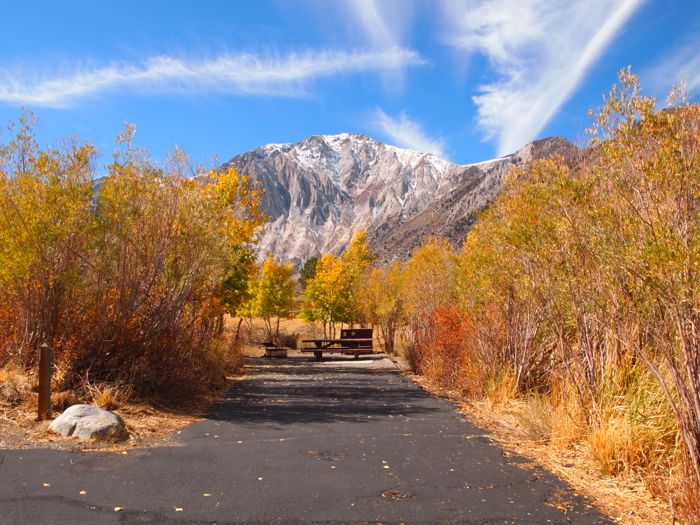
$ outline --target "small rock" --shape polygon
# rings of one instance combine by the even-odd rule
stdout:
[[[65,436],[74,436],[84,439],[108,440],[117,441],[126,439],[128,435],[122,418],[116,414],[90,405],[73,405],[51,423],[49,429]]]

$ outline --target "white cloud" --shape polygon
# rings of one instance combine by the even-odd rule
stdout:
[[[376,48],[385,48],[399,46],[403,43],[407,32],[411,26],[415,7],[415,3],[408,0],[399,0],[378,2],[377,0],[345,0],[343,4],[346,10],[354,20],[352,26],[354,31],[360,30],[368,41]]]
[[[444,140],[440,139],[431,138],[426,135],[419,123],[412,121],[405,112],[401,113],[398,118],[394,118],[388,115],[381,109],[377,109],[375,113],[375,126],[385,135],[398,146],[407,148],[422,152],[429,152],[441,158],[446,158]]]
[[[683,81],[689,94],[700,91],[700,55],[698,51],[700,47],[700,34],[695,36],[674,49],[655,64],[648,70],[643,73],[642,78],[650,83],[652,90],[658,95],[665,96],[673,86]]]
[[[455,0],[444,3],[443,8],[447,31],[447,43],[461,50],[486,55],[499,80],[480,86],[480,94],[472,98],[478,109],[478,122],[489,138],[497,142],[499,155],[511,153],[536,137],[560,107],[575,91],[592,67],[644,0]]]
[[[374,49],[378,50],[399,47],[403,47],[412,25],[416,5],[413,0],[346,0],[339,4],[341,7],[340,14],[345,18],[349,31],[361,34],[366,42]],[[392,67],[387,67],[383,72],[387,85],[391,86],[393,90],[400,90],[403,84],[403,64],[396,64]]]
[[[308,83],[317,79],[338,75],[382,70],[424,63],[423,59],[415,51],[395,46],[381,50],[359,51],[326,51],[291,54],[282,57],[247,54],[226,54],[212,59],[196,60],[164,56],[153,57],[140,64],[119,63],[101,67],[77,68],[66,74],[30,79],[19,71],[0,70],[0,102],[39,106],[66,107],[77,99],[119,89],[142,92],[215,92],[275,96],[292,96],[303,93]]]

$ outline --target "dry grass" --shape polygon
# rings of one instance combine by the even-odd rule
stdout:
[[[516,397],[515,390],[511,390],[511,397],[502,396],[499,406],[499,412],[512,418],[513,424],[523,432],[529,441],[548,445],[563,450],[569,449],[584,440],[587,432],[587,423],[585,413],[572,397],[554,392],[548,395],[541,395],[535,394],[524,397]],[[484,405],[493,411],[493,401],[483,400]]]
[[[624,474],[628,469],[628,465],[634,460],[635,450],[639,448],[634,444],[633,430],[628,421],[620,418],[610,420],[591,432],[587,439],[592,455],[598,462],[604,475],[613,476]]]
[[[301,339],[318,337],[322,336],[322,327],[312,325],[300,319],[283,319],[280,323],[280,344],[292,349],[301,347]],[[250,326],[247,321],[242,324],[239,337],[241,355],[249,357],[260,357],[264,352],[258,342],[262,342],[266,339],[264,322],[260,319],[253,319]],[[233,332],[238,324],[238,319],[228,318],[226,322],[227,328]]]
[[[512,414],[520,427],[530,441],[544,443],[551,443],[554,428],[557,424],[557,416],[552,409],[552,406],[548,398],[544,396],[533,395],[531,397],[524,399],[519,403],[513,401],[501,400],[501,406],[511,414]]]
[[[36,394],[27,396],[21,404],[13,406],[0,404],[0,448],[29,448],[44,447],[66,449],[113,451],[128,451],[129,449],[156,446],[174,446],[173,437],[177,435],[181,429],[191,423],[202,420],[210,406],[220,399],[220,393],[213,393],[190,400],[174,408],[126,400],[115,389],[94,387],[97,399],[107,405],[118,402],[119,407],[113,410],[124,419],[130,436],[127,441],[120,443],[102,443],[80,441],[74,438],[67,438],[53,433],[48,430],[49,421],[37,422],[36,417]],[[90,400],[78,397],[75,392],[65,391],[52,395],[52,405],[56,411],[52,416],[57,417],[59,410],[74,404]],[[239,380],[244,376],[240,374],[227,377],[228,384]]]
[[[62,412],[71,406],[77,404],[81,402],[77,395],[72,391],[63,391],[51,395],[51,403],[52,411],[58,412]]]
[[[673,518],[667,502],[653,496],[645,479],[633,473],[624,476],[612,477],[604,475],[587,442],[581,440],[583,424],[578,413],[568,405],[560,402],[554,405],[543,397],[534,397],[520,400],[498,397],[498,410],[494,411],[493,400],[487,400],[466,402],[458,392],[447,390],[421,376],[409,375],[412,379],[432,394],[447,398],[459,404],[461,412],[480,426],[489,430],[492,436],[507,452],[524,456],[545,468],[571,485],[576,492],[588,498],[602,511],[622,523],[630,525],[658,525],[664,523],[671,524]]]
[[[591,427],[588,442],[593,455],[598,461],[604,473],[611,475],[627,474],[631,472],[641,472],[653,475],[659,470],[669,470],[669,464],[678,459],[677,455],[680,436],[676,419],[658,383],[644,370],[638,367],[628,368],[621,367],[608,372],[604,386],[597,402],[596,418]]]
[[[21,368],[10,364],[0,370],[0,405],[5,404],[14,406],[20,404],[29,394],[32,388],[33,381],[32,377]]]
[[[0,448],[21,448],[46,447],[91,450],[125,450],[136,447],[172,445],[172,436],[185,426],[201,419],[212,404],[220,399],[222,394],[232,382],[242,378],[243,360],[238,342],[228,332],[214,351],[221,352],[224,368],[220,372],[222,378],[200,395],[184,397],[176,404],[161,404],[154,400],[138,400],[129,384],[94,382],[86,378],[73,389],[64,388],[64,380],[67,376],[65,367],[56,366],[52,375],[52,390],[51,403],[54,417],[70,406],[81,403],[91,404],[117,413],[124,418],[130,437],[126,442],[117,445],[78,441],[73,438],[65,438],[48,431],[48,421],[37,422],[37,396],[35,386],[36,378],[19,367],[7,366],[0,370]]]
[[[133,392],[130,386],[118,384],[114,385],[103,383],[97,384],[93,384],[86,382],[84,389],[87,393],[90,399],[92,405],[102,408],[106,410],[113,411],[119,408],[126,402],[132,399]]]
[[[514,373],[508,369],[504,369],[495,374],[492,374],[484,380],[484,399],[489,405],[491,410],[498,411],[511,400],[515,397],[517,382]]]

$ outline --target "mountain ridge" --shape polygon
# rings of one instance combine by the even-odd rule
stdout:
[[[458,165],[431,154],[385,144],[364,134],[343,133],[334,135],[313,135],[296,143],[268,144],[231,158],[222,168],[234,167],[247,175],[264,190],[262,209],[271,219],[260,236],[259,247],[262,256],[271,251],[276,258],[301,264],[308,258],[330,252],[339,253],[346,247],[353,232],[361,228],[367,231],[369,244],[383,261],[406,257],[430,235],[442,236],[457,244],[463,241],[478,212],[488,206],[498,195],[503,177],[511,167],[556,153],[571,157],[578,149],[564,138],[554,137],[533,141],[511,155],[471,164]]]

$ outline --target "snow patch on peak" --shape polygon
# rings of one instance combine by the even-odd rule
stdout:
[[[320,137],[328,147],[332,149],[334,152],[339,153],[344,149],[345,149],[348,143],[351,143],[352,148],[352,136],[346,132],[341,134],[333,135],[324,135]]]
[[[265,189],[264,211],[274,220],[266,226],[260,241],[260,252],[273,251],[278,258],[300,263],[312,256],[330,252],[338,253],[346,246],[353,231],[359,227],[366,229],[373,246],[385,260],[406,255],[428,235],[437,234],[458,243],[462,241],[474,214],[492,202],[497,196],[503,176],[512,164],[519,165],[528,159],[566,146],[569,142],[551,140],[526,147],[512,155],[466,165],[458,165],[431,154],[384,144],[364,135],[353,133],[341,133],[333,135],[314,135],[296,143],[264,145],[252,152],[240,154],[226,164],[237,167]]]
[[[464,165],[465,167],[480,166],[490,164],[497,162],[506,160],[512,157],[514,155],[510,154],[504,156],[491,159],[469,164]]]
[[[339,133],[341,134],[325,135],[321,135],[321,138],[326,142],[330,144],[335,143],[348,141],[353,139],[356,135],[348,133]]]
[[[440,158],[430,153],[425,153],[414,150],[406,149],[390,145],[385,145],[386,149],[394,155],[401,165],[413,171],[420,167],[426,167],[436,182],[443,178],[451,170],[461,166]]]
[[[290,147],[290,144],[278,143],[268,144],[259,147],[252,152],[255,153],[259,153],[264,155],[267,154],[271,154],[276,152],[281,153],[289,151]]]

